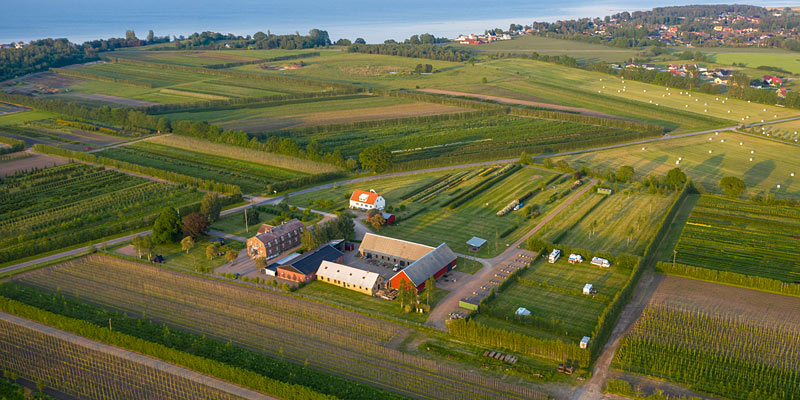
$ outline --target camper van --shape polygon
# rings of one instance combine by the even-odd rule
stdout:
[[[604,268],[609,268],[610,266],[610,262],[606,259],[598,257],[593,257],[591,264],[594,265]]]
[[[554,263],[559,259],[561,255],[561,251],[557,249],[554,249],[550,254],[548,258],[548,262],[550,263]]]
[[[568,262],[572,264],[578,263],[582,263],[584,260],[582,256],[578,254],[570,254],[569,259],[568,257]]]

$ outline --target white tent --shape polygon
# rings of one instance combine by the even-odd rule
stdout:
[[[591,294],[591,293],[593,286],[592,284],[588,284],[588,283],[584,286],[583,290],[583,294]]]
[[[516,310],[515,315],[518,316],[528,316],[532,313],[530,311],[523,307],[520,307]]]

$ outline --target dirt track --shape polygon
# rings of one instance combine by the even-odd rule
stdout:
[[[548,103],[515,99],[511,98],[486,95],[434,89],[419,89],[419,91],[434,94],[442,94],[446,95],[472,97],[485,100],[490,100],[503,103],[524,105],[545,108],[553,110],[563,111],[576,112],[582,115],[600,117],[612,119],[626,119],[621,117],[584,108],[559,105]]]

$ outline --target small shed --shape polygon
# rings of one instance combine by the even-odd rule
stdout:
[[[608,195],[612,194],[612,190],[611,188],[603,187],[598,187],[597,192],[597,193],[605,195]]]
[[[464,298],[459,301],[459,307],[463,308],[468,310],[477,311],[481,300],[476,297],[470,297],[468,298]]]
[[[583,294],[590,294],[592,293],[593,285],[588,283],[584,286],[583,290]]]
[[[582,349],[586,349],[590,340],[590,337],[586,336],[584,336],[580,342],[580,348]]]
[[[522,316],[522,317],[531,315],[531,312],[527,309],[523,307],[520,307],[516,310],[515,315],[518,316]]]
[[[277,263],[273,263],[263,268],[264,269],[264,273],[269,276],[277,276],[277,267],[280,265]]]
[[[465,243],[469,246],[470,246],[470,250],[476,252],[478,251],[486,244],[487,240],[477,237],[473,237]]]
[[[381,214],[385,220],[386,221],[386,225],[391,225],[394,223],[396,218],[394,214],[382,212]]]

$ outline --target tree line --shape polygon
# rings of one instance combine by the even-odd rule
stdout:
[[[375,54],[429,59],[454,62],[461,62],[466,61],[472,57],[471,51],[467,49],[450,46],[444,46],[433,44],[408,44],[402,43],[366,44],[360,44],[354,43],[347,48],[347,52],[356,53]]]
[[[302,49],[328,46],[332,44],[328,32],[316,28],[310,30],[306,36],[298,33],[285,35],[276,35],[269,32],[265,33],[260,31],[255,33],[252,37],[249,35],[245,36],[208,31],[200,33],[195,33],[186,38],[182,36],[174,41],[173,46],[161,48],[161,50],[171,50],[180,49],[184,50],[201,49],[212,49],[221,50],[233,48],[238,49]]]
[[[0,49],[0,81],[31,73],[44,71],[52,67],[58,67],[98,60],[96,54],[85,51],[82,46],[72,44],[66,39],[44,39],[31,42],[20,49],[12,48]]]
[[[25,149],[25,142],[11,137],[0,136],[0,143],[8,145],[8,147],[0,147],[0,155],[5,154],[17,152],[21,151]]]

